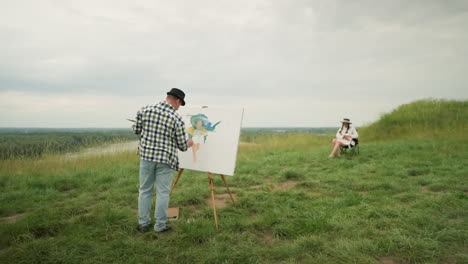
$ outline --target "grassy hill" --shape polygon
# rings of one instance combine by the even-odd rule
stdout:
[[[435,137],[462,136],[466,134],[468,130],[468,101],[456,101],[428,99],[405,104],[400,106],[393,111],[382,116],[378,121],[367,126],[360,130],[360,135],[368,141],[379,140],[387,140],[413,138],[430,138]]]
[[[468,263],[466,244],[468,233],[467,217],[468,213],[468,142],[462,135],[466,127],[466,102],[425,100],[402,106],[375,123],[360,130],[362,142],[360,155],[328,159],[330,136],[280,134],[254,137],[241,144],[235,176],[227,178],[236,199],[236,206],[231,203],[220,178],[215,174],[216,197],[220,230],[215,230],[206,173],[185,171],[171,198],[171,205],[180,207],[180,219],[172,223],[173,231],[165,234],[143,233],[137,232],[138,158],[133,152],[74,160],[61,159],[56,156],[46,156],[40,160],[24,159],[0,161],[0,263],[319,263]],[[433,110],[431,117],[438,116],[430,123],[419,113],[427,111],[435,104],[453,107],[448,110]],[[421,133],[419,128],[429,127],[439,123],[437,133]],[[383,143],[376,131],[392,131]],[[410,111],[420,111],[412,119]]]

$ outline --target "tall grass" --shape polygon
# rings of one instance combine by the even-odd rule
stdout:
[[[468,101],[425,99],[402,105],[391,112],[383,115],[379,120],[359,130],[360,136],[367,141],[381,141],[397,139],[418,138],[426,138],[450,136],[450,135],[459,137],[465,135],[468,130],[467,122],[468,118]]]
[[[332,136],[330,135],[323,135],[307,133],[257,133],[259,134],[242,135],[240,139],[241,143],[239,147],[240,151],[252,151],[256,150],[277,149],[300,148],[305,148],[322,146],[328,143]]]

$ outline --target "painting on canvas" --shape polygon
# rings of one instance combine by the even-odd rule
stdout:
[[[187,137],[193,140],[194,145],[185,152],[179,152],[179,159],[181,168],[232,176],[234,173],[242,119],[243,109],[203,108],[199,108],[182,108],[178,111],[185,123]]]

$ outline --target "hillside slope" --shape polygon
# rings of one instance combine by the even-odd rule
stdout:
[[[402,105],[391,112],[385,114],[377,121],[363,128],[359,131],[362,138],[364,138],[368,141],[376,141],[396,139],[423,138],[461,136],[468,130],[468,101],[445,100],[425,99]]]

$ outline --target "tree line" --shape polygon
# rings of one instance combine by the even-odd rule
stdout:
[[[88,147],[105,143],[110,143],[128,141],[137,139],[135,135],[129,131],[114,131],[95,132],[44,132],[22,133],[0,133],[0,159],[4,160],[7,159],[25,157],[40,157],[45,154],[51,154],[77,151],[84,147]]]

